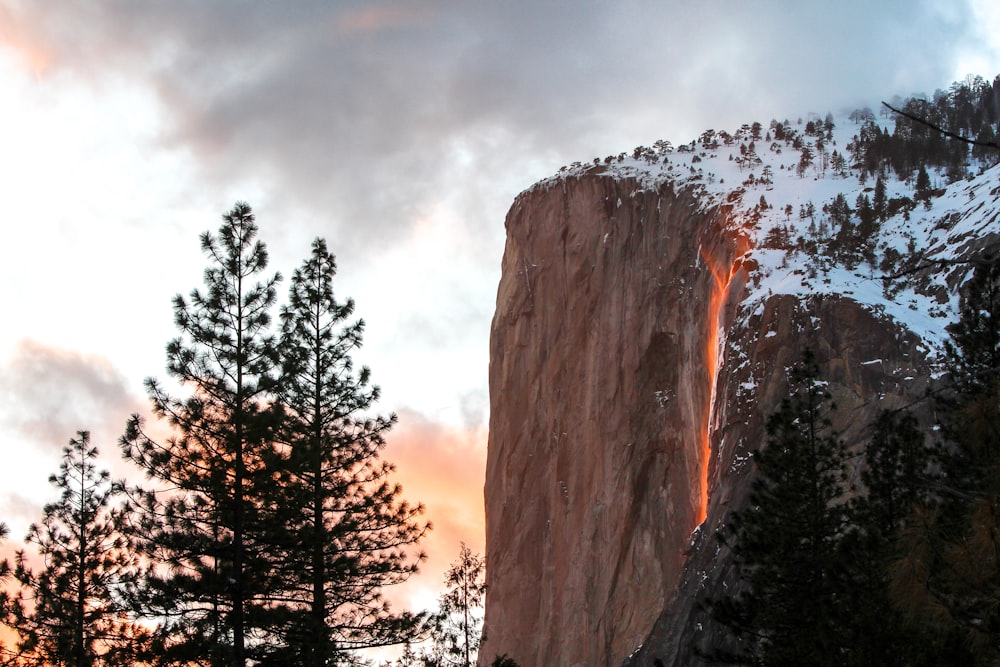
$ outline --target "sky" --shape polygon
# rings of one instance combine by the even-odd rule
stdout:
[[[307,257],[313,237],[323,236],[338,259],[337,294],[353,297],[366,326],[365,344],[355,357],[383,389],[379,410],[400,415],[384,454],[395,463],[407,500],[423,502],[435,528],[424,544],[429,560],[397,604],[421,607],[433,600],[462,540],[479,553],[484,547],[483,488],[488,415],[489,334],[504,243],[504,217],[516,194],[570,162],[615,154],[662,139],[683,144],[707,129],[737,129],[742,123],[876,104],[895,95],[928,94],[968,75],[1000,75],[1000,7],[992,0],[711,1],[570,1],[284,2],[90,0],[86,2],[0,0],[0,415],[0,514],[17,542],[55,493],[46,480],[58,467],[61,449],[77,430],[88,429],[114,475],[129,474],[116,445],[131,412],[149,412],[142,379],[166,377],[164,346],[175,334],[170,298],[200,286],[205,262],[197,239],[239,200],[251,203],[274,268],[287,277]]]

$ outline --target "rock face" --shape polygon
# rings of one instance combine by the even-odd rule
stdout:
[[[714,597],[735,583],[729,552],[714,536],[730,512],[745,507],[751,479],[750,452],[766,442],[764,423],[787,393],[787,372],[810,347],[837,405],[833,424],[847,444],[860,450],[877,411],[906,405],[929,426],[925,396],[947,323],[954,318],[969,256],[1000,241],[1000,166],[957,181],[917,208],[906,180],[889,183],[898,211],[849,248],[838,244],[848,226],[831,231],[822,208],[844,187],[847,202],[867,197],[863,181],[794,170],[783,162],[796,137],[754,153],[754,129],[746,125],[735,135],[708,134],[675,152],[665,145],[599,166],[581,164],[519,195],[507,217],[507,238],[491,339],[491,413],[486,485],[487,603],[481,665],[504,652],[524,667],[699,665],[698,648],[720,648],[727,640],[696,604],[699,597]],[[881,279],[885,272],[907,276],[904,282]]]
[[[868,437],[867,429],[880,410],[908,406],[927,423],[925,395],[931,373],[918,338],[887,319],[878,318],[853,299],[829,295],[802,300],[786,295],[771,298],[750,317],[742,318],[737,307],[734,325],[728,329],[727,355],[720,367],[717,408],[713,417],[712,456],[709,472],[710,499],[707,519],[695,535],[680,581],[649,637],[626,664],[636,666],[713,664],[700,661],[696,650],[725,647],[729,637],[695,603],[702,596],[717,597],[736,583],[727,548],[718,542],[715,534],[723,525],[728,511],[745,507],[750,485],[750,451],[766,440],[764,418],[776,410],[787,389],[785,370],[797,362],[807,345],[814,352],[837,409],[832,415],[834,427],[848,444],[858,448]]]
[[[860,443],[877,409],[911,402],[924,392],[929,374],[920,338],[845,295],[800,297],[778,294],[749,303],[746,298],[756,267],[746,253],[750,236],[725,202],[705,208],[696,189],[608,176],[596,169],[541,184],[517,198],[506,220],[508,234],[491,340],[491,417],[486,487],[488,594],[481,665],[504,652],[523,666],[695,665],[695,647],[724,641],[696,606],[696,596],[733,583],[727,553],[713,536],[729,511],[743,506],[748,492],[748,453],[764,441],[764,418],[776,408],[786,389],[786,372],[809,346],[814,351],[839,406],[837,426],[849,443]]]
[[[559,181],[520,196],[507,217],[508,236],[492,334],[490,376],[492,398],[487,479],[488,596],[484,658],[506,652],[521,665],[619,665],[645,638],[677,584],[693,528],[705,517],[707,441],[718,315],[731,270],[746,240],[728,226],[724,209],[702,213],[693,192],[641,188],[637,182],[593,175]]]

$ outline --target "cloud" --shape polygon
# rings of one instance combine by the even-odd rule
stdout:
[[[4,514],[1,520],[11,526],[15,526],[20,530],[16,534],[12,528],[8,539],[20,540],[26,531],[25,527],[41,519],[41,507],[37,500],[29,498],[17,493],[5,493],[2,497],[2,503],[4,510]]]
[[[483,485],[486,456],[486,429],[464,430],[440,425],[415,412],[405,411],[399,414],[399,422],[387,439],[385,458],[397,465],[396,479],[403,486],[403,496],[411,502],[425,504],[427,518],[433,523],[433,530],[429,533],[422,546],[428,556],[419,578],[398,591],[389,592],[392,598],[409,607],[407,600],[426,604],[431,591],[435,597],[447,569],[458,555],[460,543],[465,542],[474,552],[485,553],[485,541]]]
[[[52,11],[32,3],[17,3],[16,25],[32,49],[49,55],[52,65],[95,80],[127,75],[155,89],[167,111],[162,143],[194,152],[207,180],[218,183],[244,181],[262,184],[282,218],[323,227],[343,250],[375,252],[429,209],[444,192],[459,192],[454,201],[473,234],[498,227],[503,210],[517,189],[573,160],[607,155],[658,139],[685,140],[709,126],[737,125],[763,113],[792,114],[843,103],[845,96],[906,94],[930,81],[947,86],[959,56],[984,38],[969,26],[973,13],[965,3],[950,3],[947,11],[930,2],[753,4],[731,0],[709,4],[624,2],[545,3],[527,8],[509,3],[428,3],[418,10],[406,3],[175,3],[152,5],[109,0]],[[486,193],[476,188],[483,180],[501,186]]]
[[[146,401],[129,392],[123,374],[106,358],[48,346],[33,340],[21,340],[0,363],[0,445],[15,464],[0,470],[0,482],[4,491],[0,519],[10,524],[11,534],[7,551],[20,548],[29,525],[41,519],[44,502],[58,498],[58,490],[46,481],[50,476],[58,471],[63,449],[79,430],[91,431],[91,443],[100,450],[99,467],[110,471],[113,477],[138,476],[136,470],[121,459],[116,443],[131,412],[146,411]]]
[[[8,10],[0,6],[0,43],[8,50],[14,53],[20,63],[30,71],[38,78],[44,75],[48,70],[52,60],[50,53],[20,34],[14,18]]]
[[[482,523],[483,485],[486,456],[485,429],[462,430],[440,425],[417,413],[406,411],[399,414],[399,423],[388,438],[386,457],[397,465],[397,472],[407,496],[425,504],[435,524],[436,544],[450,543],[454,550],[460,541],[465,541],[470,547],[482,549],[484,537],[484,527]]]
[[[338,24],[345,32],[371,32],[382,31],[388,28],[403,27],[410,24],[415,19],[419,20],[423,12],[418,8],[410,6],[403,6],[378,5],[372,6],[346,9],[340,16]]]
[[[33,340],[22,340],[15,347],[11,355],[3,364],[0,374],[0,421],[8,433],[12,432],[44,449],[59,451],[80,430],[92,431],[95,437],[93,441],[104,452],[111,450],[129,415],[145,408],[145,402],[131,393],[122,374],[105,358],[47,346]]]

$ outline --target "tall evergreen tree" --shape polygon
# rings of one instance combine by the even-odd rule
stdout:
[[[928,471],[932,455],[923,432],[919,428],[915,417],[911,413],[882,411],[873,425],[873,436],[865,450],[865,464],[860,476],[866,492],[855,501],[855,524],[864,526],[867,532],[877,536],[880,542],[891,540],[900,530],[912,507],[927,493]]]
[[[205,290],[193,289],[189,300],[178,294],[173,300],[175,323],[181,334],[167,344],[167,371],[184,389],[184,397],[172,397],[155,378],[145,381],[155,414],[172,428],[173,435],[162,442],[151,437],[138,416],[133,416],[120,443],[124,456],[138,464],[155,483],[152,489],[139,490],[145,545],[150,558],[163,566],[149,573],[146,601],[147,611],[163,621],[165,663],[209,658],[210,665],[246,666],[249,656],[247,643],[257,622],[257,610],[266,604],[270,572],[269,555],[261,538],[264,532],[260,496],[270,483],[264,463],[272,437],[274,413],[269,406],[277,355],[269,328],[279,274],[257,278],[267,267],[268,257],[264,244],[256,239],[258,229],[250,206],[239,201],[225,216],[216,236],[205,231],[200,243],[210,262],[204,273]]]
[[[855,204],[855,211],[859,221],[857,228],[857,241],[859,244],[870,240],[873,235],[877,230],[876,218],[876,214],[871,201],[867,194],[862,193],[858,195]]]
[[[924,201],[926,209],[930,207],[930,200],[932,193],[930,177],[924,165],[920,165],[915,185],[915,191],[914,198],[918,201]]]
[[[840,541],[840,561],[848,582],[844,601],[849,613],[848,629],[851,649],[843,664],[865,667],[905,665],[909,667],[966,664],[970,656],[954,641],[954,634],[924,632],[909,622],[892,601],[892,565],[898,554],[900,537],[912,515],[913,508],[927,497],[933,452],[913,415],[905,412],[882,411],[872,425],[873,435],[865,449],[861,474],[862,485],[848,504],[851,525]]]
[[[877,220],[884,221],[888,218],[888,206],[887,187],[882,176],[880,174],[876,181],[872,203],[873,212]]]
[[[853,212],[844,194],[839,192],[828,207],[833,235],[830,242],[830,248],[836,256],[842,256],[849,255],[856,250],[857,240],[856,228],[852,218]]]
[[[324,240],[316,239],[308,259],[292,275],[288,304],[281,314],[282,373],[279,394],[285,418],[279,435],[284,447],[279,465],[281,496],[273,498],[274,549],[280,554],[280,603],[287,614],[278,631],[286,648],[281,652],[291,664],[330,665],[343,651],[405,642],[414,635],[420,617],[393,612],[383,597],[382,588],[404,581],[414,573],[422,556],[411,550],[430,526],[418,519],[424,508],[401,500],[401,487],[390,482],[393,466],[380,458],[385,435],[397,418],[369,414],[379,395],[379,387],[370,384],[369,368],[354,369],[351,354],[361,345],[364,320],[349,321],[354,311],[354,300],[337,301],[332,287],[337,265]]]
[[[108,471],[96,469],[97,448],[91,445],[88,431],[80,431],[64,450],[59,472],[48,479],[61,491],[60,499],[45,506],[42,522],[31,526],[26,541],[36,547],[45,566],[33,572],[23,551],[18,553],[15,573],[20,589],[11,610],[12,624],[20,638],[21,664],[84,667],[95,665],[135,665],[142,661],[147,634],[129,613],[128,597],[140,573],[121,507],[112,505],[124,490],[110,482]]]
[[[975,264],[972,277],[969,281],[961,304],[959,321],[947,328],[952,339],[947,348],[952,383],[961,398],[996,398],[1000,392],[1000,292],[1000,259],[988,256],[981,259]]]
[[[753,453],[757,473],[747,508],[735,514],[720,537],[732,549],[737,571],[745,585],[742,593],[709,603],[714,618],[732,630],[739,643],[738,655],[714,657],[765,665],[841,665],[848,647],[847,615],[841,604],[846,581],[838,560],[839,540],[848,521],[842,499],[845,489],[845,452],[828,419],[830,404],[813,357],[808,352],[793,373],[791,393],[767,422],[768,444]]]
[[[11,618],[12,610],[12,597],[10,592],[6,588],[6,584],[12,575],[12,570],[9,559],[0,560],[0,585],[4,586],[0,593],[0,617],[6,622]],[[10,664],[16,654],[14,650],[10,648],[4,643],[0,643],[0,665],[6,665]],[[6,540],[9,535],[9,526],[4,522],[0,522],[0,541]]]
[[[814,158],[814,153],[812,147],[808,145],[804,145],[801,147],[799,163],[796,168],[796,172],[799,177],[802,178],[809,167],[813,164]]]
[[[441,665],[459,665],[466,667],[475,664],[478,654],[482,631],[482,619],[478,612],[482,607],[486,592],[485,579],[485,559],[462,543],[458,559],[452,565],[446,574],[445,583],[447,588],[440,598],[440,611],[436,620],[435,643],[441,652]]]
[[[942,417],[944,440],[940,449],[939,466],[943,474],[937,482],[933,499],[919,507],[902,537],[902,556],[893,568],[895,601],[920,627],[942,633],[962,633],[976,660],[970,664],[991,665],[1000,660],[1000,325],[1000,260],[986,257],[976,263],[973,275],[964,288],[959,321],[948,328],[952,340],[947,349],[950,391],[941,397],[938,408]]]

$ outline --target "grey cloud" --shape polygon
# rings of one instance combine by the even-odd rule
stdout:
[[[489,401],[488,396],[485,392],[473,390],[462,393],[460,397],[460,407],[463,418],[463,422],[466,430],[473,432],[487,426],[487,420],[489,409]]]
[[[65,350],[54,349],[30,340],[20,342],[0,372],[0,401],[5,406],[1,418],[5,427],[13,430],[24,440],[57,453],[79,429],[93,432],[92,441],[105,453],[112,451],[129,415],[144,408],[143,401],[128,392],[124,378],[111,363],[102,358],[88,356]]]
[[[0,504],[2,504],[4,514],[2,520],[8,523],[12,533],[10,537],[16,540],[20,538],[25,531],[25,527],[38,520],[41,513],[41,508],[37,500],[28,498],[21,494],[7,493],[0,496]]]
[[[376,250],[450,191],[471,232],[482,240],[482,253],[495,252],[504,210],[518,188],[568,162],[615,153],[660,138],[683,141],[705,129],[852,103],[855,97],[905,94],[934,80],[947,85],[957,48],[967,45],[969,11],[959,2],[945,13],[933,4],[907,1],[823,3],[672,2],[426,3],[416,10],[410,3],[136,3],[110,0],[52,11],[24,3],[19,16],[64,65],[87,77],[112,78],[124,71],[156,88],[168,112],[162,143],[194,151],[209,183],[254,180],[268,185],[278,217],[313,226],[343,252]]]

